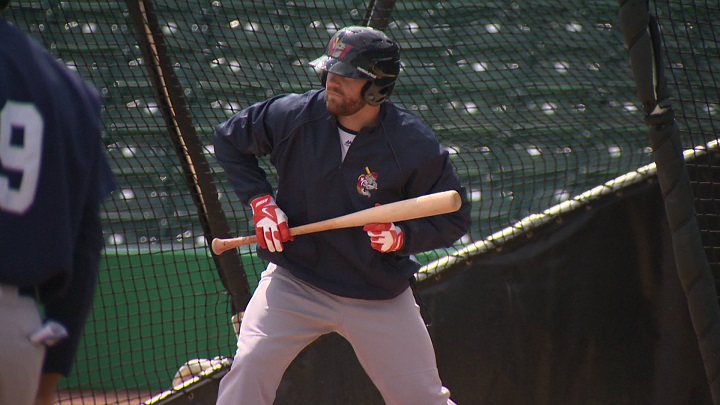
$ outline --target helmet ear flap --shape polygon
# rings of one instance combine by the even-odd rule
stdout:
[[[373,87],[373,81],[369,80],[363,87],[361,91],[361,95],[363,99],[366,103],[371,105],[375,105],[374,102],[375,97],[371,88]]]
[[[361,94],[366,103],[373,106],[380,105],[388,99],[394,87],[395,82],[394,78],[391,80],[385,80],[381,79],[371,80],[363,87]]]

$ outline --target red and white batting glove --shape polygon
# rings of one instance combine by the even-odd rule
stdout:
[[[253,213],[253,219],[258,243],[263,249],[267,249],[271,252],[281,252],[284,250],[283,243],[294,239],[290,234],[287,216],[277,205],[271,195],[265,195],[254,199],[250,203]]]
[[[366,231],[370,238],[372,248],[380,252],[385,253],[396,251],[402,248],[404,243],[404,235],[400,227],[395,225],[394,223],[375,223],[371,224],[366,224],[362,230]]]

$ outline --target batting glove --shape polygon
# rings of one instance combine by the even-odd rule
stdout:
[[[253,199],[250,203],[253,213],[253,219],[258,243],[263,249],[267,249],[271,252],[281,252],[284,250],[283,243],[289,241],[294,240],[289,231],[287,215],[277,206],[272,196],[268,195],[263,196]]]
[[[375,223],[373,224],[368,224],[363,227],[363,230],[366,231],[370,238],[372,248],[380,252],[385,253],[396,251],[402,248],[404,243],[404,235],[401,228],[393,223]]]

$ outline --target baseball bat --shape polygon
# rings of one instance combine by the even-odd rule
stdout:
[[[462,204],[460,196],[454,189],[399,201],[366,209],[353,213],[325,220],[290,228],[290,234],[294,236],[330,230],[353,227],[357,227],[372,223],[385,223],[396,222],[450,213],[459,210]],[[255,235],[223,239],[214,238],[211,244],[213,252],[218,256],[228,250],[249,244],[256,243],[257,239]]]

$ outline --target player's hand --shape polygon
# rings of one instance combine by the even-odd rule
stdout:
[[[385,253],[396,251],[402,248],[404,243],[404,235],[401,228],[393,223],[374,223],[372,224],[368,224],[363,227],[363,230],[366,231],[370,238],[372,248],[380,252]]]
[[[284,249],[283,243],[294,239],[290,234],[287,216],[277,205],[271,195],[265,195],[253,199],[250,203],[253,213],[253,219],[258,243],[263,249],[267,249],[271,252],[282,252]]]

